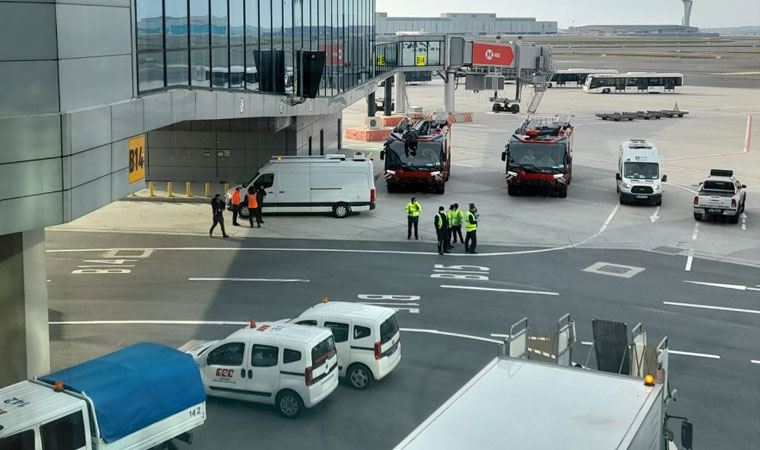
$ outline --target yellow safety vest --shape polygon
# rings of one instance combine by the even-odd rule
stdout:
[[[467,211],[466,221],[465,226],[466,224],[466,231],[470,232],[471,231],[476,231],[477,229],[477,220],[475,216],[471,211]],[[473,223],[470,222],[472,221]]]
[[[409,216],[413,217],[417,217],[420,215],[421,209],[421,204],[419,203],[415,203],[409,202],[406,206],[406,211]]]

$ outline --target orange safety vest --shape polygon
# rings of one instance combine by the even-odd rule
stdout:
[[[253,193],[248,195],[248,208],[250,209],[254,209],[258,208],[257,194]]]
[[[241,202],[240,192],[239,190],[235,190],[232,195],[232,200],[231,198],[232,205],[239,205]]]

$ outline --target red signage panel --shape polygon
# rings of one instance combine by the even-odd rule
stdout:
[[[472,63],[476,65],[501,66],[505,67],[512,66],[514,62],[514,53],[511,46],[498,45],[494,44],[473,43]]]

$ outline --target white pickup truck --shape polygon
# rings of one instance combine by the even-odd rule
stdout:
[[[694,217],[698,222],[711,216],[726,216],[731,223],[738,223],[740,216],[744,212],[746,203],[746,187],[734,178],[732,170],[711,169],[709,178],[700,183],[699,191],[694,198],[693,207]]]

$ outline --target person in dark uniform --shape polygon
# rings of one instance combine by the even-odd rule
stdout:
[[[266,197],[266,192],[263,186],[256,187],[256,192],[257,196],[258,206],[255,211],[257,223],[260,225],[264,223],[262,219],[262,211],[264,200],[265,195]]]
[[[225,229],[223,216],[223,212],[225,208],[225,202],[221,199],[220,194],[216,194],[214,198],[211,201],[212,210],[213,218],[213,224],[210,230],[209,235],[211,238],[214,229],[218,223],[220,225],[224,239],[229,237],[226,233]]]
[[[437,214],[434,219],[434,223],[437,235],[438,243],[438,252],[441,256],[445,253],[450,253],[448,245],[448,221],[444,206],[440,206]]]

